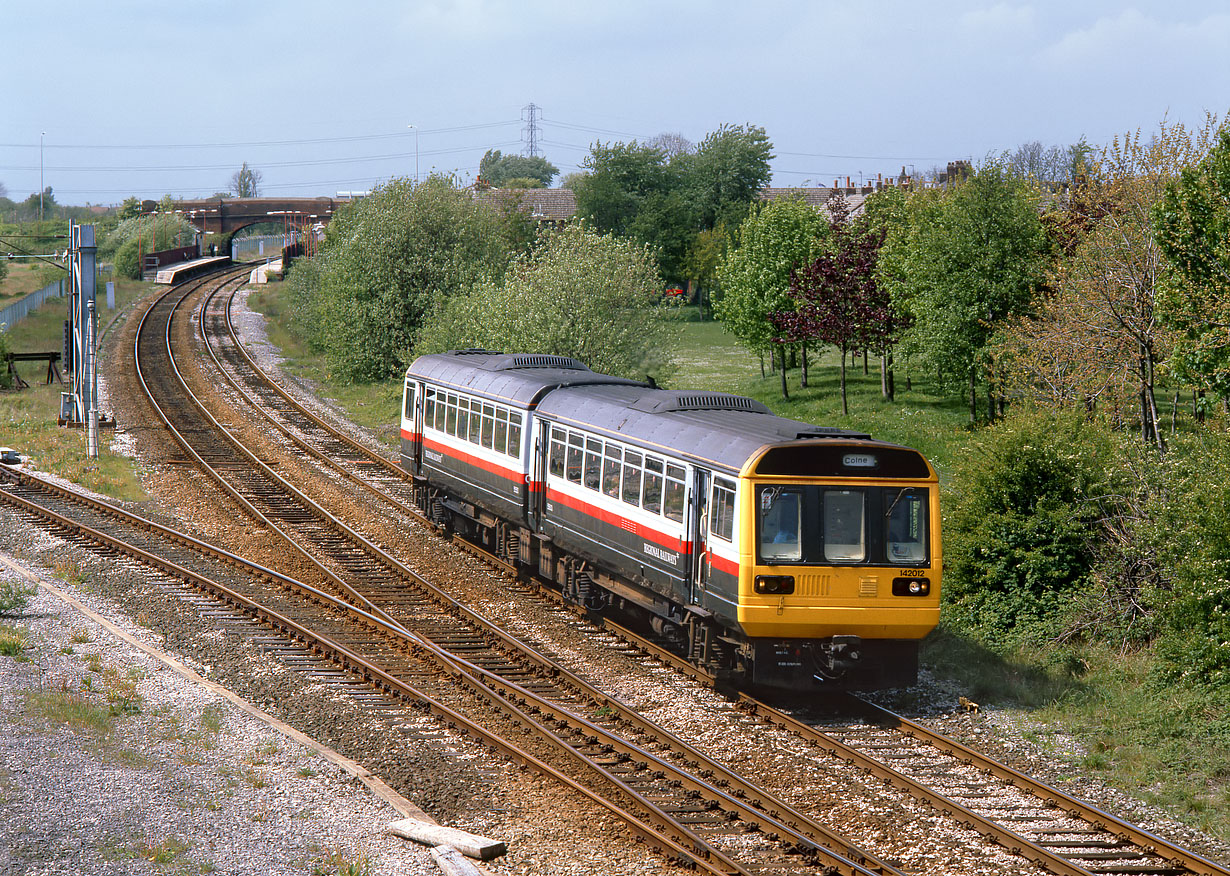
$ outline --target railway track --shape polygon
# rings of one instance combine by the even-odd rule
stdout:
[[[441,699],[459,684],[532,730],[581,779],[597,784],[626,819],[636,820],[640,830],[673,840],[672,854],[689,848],[695,865],[730,873],[898,872],[705,755],[465,608],[316,505],[235,440],[198,404],[187,404],[187,386],[181,384],[170,341],[172,318],[187,295],[179,295],[156,302],[143,319],[136,343],[137,366],[150,398],[184,450],[253,516],[281,534],[322,574],[324,587],[435,656],[442,670],[431,683],[416,675],[415,687]],[[355,648],[336,663],[380,667],[381,653]]]
[[[853,698],[845,701],[846,712],[864,716],[865,722],[832,726],[831,719],[778,709],[744,694],[739,705],[751,717],[779,726],[816,749],[853,764],[1049,872],[1072,874],[1227,874],[1228,870],[896,714]],[[229,299],[224,307],[218,302],[202,315],[202,333],[225,341],[211,343],[211,354],[239,391],[302,448],[360,483],[403,512],[411,512],[409,493],[399,468],[308,412],[274,382],[246,354],[231,321]],[[704,674],[638,634],[605,621],[598,621],[624,639],[693,676]],[[487,561],[503,566],[496,558],[486,554]]]

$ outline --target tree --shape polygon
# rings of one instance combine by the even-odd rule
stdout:
[[[669,162],[679,156],[694,153],[696,149],[695,145],[678,132],[664,132],[647,141],[646,145],[661,151]]]
[[[533,187],[549,187],[552,181],[559,173],[559,169],[542,157],[536,156],[503,155],[500,150],[487,150],[480,162],[478,177],[483,183],[492,187],[530,187],[523,185],[513,185],[527,180],[534,180]]]
[[[582,163],[587,172],[573,183],[578,217],[585,219],[598,231],[626,235],[647,200],[654,196],[663,196],[672,186],[664,155],[660,149],[634,142],[629,143],[595,144]]]
[[[651,376],[662,383],[669,374],[669,354],[674,327],[669,303],[657,300],[661,285],[652,254],[642,245],[575,224],[547,234],[536,249],[515,259],[502,283],[489,280],[479,284],[471,294],[452,297],[416,338],[416,353],[471,347],[574,356],[599,371],[637,379]]]
[[[401,372],[409,362],[414,338],[425,318],[452,296],[466,294],[479,282],[499,280],[509,257],[500,214],[477,202],[447,178],[434,176],[416,187],[412,180],[396,179],[375,189],[368,197],[345,205],[330,221],[319,254],[310,260],[311,268],[293,267],[289,276],[294,312],[292,327],[297,335],[324,352],[336,376],[351,381],[382,380]]]
[[[245,160],[239,170],[232,175],[229,182],[230,190],[238,198],[254,198],[259,197],[261,184],[263,180],[263,175],[261,171],[251,168]]]
[[[827,232],[827,222],[819,213],[800,199],[784,199],[755,206],[739,228],[737,246],[727,254],[716,272],[723,296],[715,307],[715,314],[738,339],[754,352],[763,353],[782,348],[782,393],[787,396],[784,348],[771,321],[771,315],[791,309],[794,302],[789,293],[791,273],[799,266],[810,263],[819,251]]]
[[[141,205],[139,200],[134,196],[130,196],[123,201],[118,211],[117,215],[121,222],[139,215],[141,211]]]
[[[697,214],[698,229],[711,229],[722,223],[731,228],[737,227],[748,214],[749,207],[772,177],[770,163],[773,157],[772,146],[763,127],[722,125],[718,130],[706,136],[693,155],[682,156],[684,183]]]
[[[954,390],[963,383],[968,388],[971,422],[977,422],[977,381],[988,375],[984,353],[998,322],[1027,310],[1043,276],[1045,240],[1033,195],[1025,183],[995,163],[988,163],[966,180],[947,190],[924,190],[911,197],[909,225],[890,232],[885,248],[885,277],[895,298],[917,319],[910,333],[911,348],[935,365],[942,381]]]
[[[840,390],[843,415],[848,415],[846,383],[846,355],[851,350],[880,351],[895,343],[904,322],[894,311],[887,291],[876,281],[877,256],[885,238],[883,230],[871,227],[866,220],[851,221],[846,200],[839,195],[829,201],[830,223],[828,245],[810,264],[798,268],[791,276],[790,294],[796,303],[794,307],[771,315],[771,320],[784,341],[803,344],[814,338],[837,347],[840,354]]]
[[[8,199],[8,192],[6,187],[4,183],[0,181],[0,199]]]
[[[1163,123],[1147,143],[1139,132],[1115,139],[1089,167],[1089,180],[1074,191],[1060,240],[1062,257],[1048,279],[1049,291],[1034,318],[1009,327],[1007,341],[1011,356],[1008,369],[1020,386],[1057,405],[1078,401],[1087,408],[1105,410],[1117,425],[1128,419],[1134,406],[1142,440],[1164,453],[1167,442],[1159,421],[1155,392],[1157,365],[1169,357],[1175,341],[1159,310],[1159,277],[1165,268],[1153,222],[1169,184],[1179,179],[1182,169],[1196,162],[1213,134],[1212,120],[1195,136],[1182,125]]]
[[[1217,131],[1215,143],[1197,166],[1182,169],[1178,179],[1170,181],[1152,215],[1157,244],[1166,259],[1160,303],[1165,321],[1179,333],[1172,359],[1179,376],[1230,399],[1230,122]]]

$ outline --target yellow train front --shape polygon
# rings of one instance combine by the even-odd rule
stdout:
[[[743,465],[733,497],[734,539],[709,539],[713,557],[705,588],[737,595],[733,608],[752,682],[773,687],[862,689],[907,686],[916,681],[919,642],[938,624],[941,561],[938,486],[934,471],[917,451],[865,439],[851,440],[835,436],[770,446]]]
[[[911,685],[916,679],[919,641],[938,623],[941,558],[937,478],[918,451],[873,440],[868,435],[780,418],[758,401],[725,393],[667,390],[601,374],[565,357],[470,350],[421,357],[408,368],[401,423],[403,465],[414,477],[419,506],[439,525],[476,541],[527,575],[535,575],[587,610],[633,619],[699,666],[732,681],[798,690],[882,688]]]

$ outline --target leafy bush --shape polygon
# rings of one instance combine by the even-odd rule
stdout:
[[[305,316],[294,323],[304,342],[325,353],[335,376],[344,380],[364,382],[388,378],[405,368],[412,340],[427,315],[451,296],[465,293],[482,281],[498,281],[509,259],[501,217],[444,178],[434,177],[418,186],[405,179],[394,180],[337,213],[331,220],[320,253],[309,270],[300,265],[290,271],[291,296]]]
[[[1224,435],[1208,434],[1175,442],[1158,472],[1161,481],[1151,496],[1146,524],[1149,542],[1154,547],[1162,583],[1146,596],[1161,620],[1157,648],[1162,661],[1161,675],[1166,681],[1183,680],[1194,684],[1224,685],[1230,682],[1230,445]]]
[[[949,622],[1002,653],[1055,640],[1076,627],[1083,594],[1090,590],[1102,501],[1108,494],[1109,441],[1078,419],[1025,414],[991,431],[967,453],[954,476],[945,534],[946,571],[944,595]]]
[[[114,253],[115,275],[139,280],[141,274],[139,261],[141,254],[190,245],[196,238],[196,232],[189,222],[180,215],[159,213],[155,216],[148,215],[135,217],[124,221],[107,237],[99,253]]]
[[[611,235],[601,235],[578,224],[547,235],[538,248],[514,261],[503,283],[482,283],[469,295],[455,296],[425,326],[416,342],[416,353],[435,352],[453,348],[482,347],[510,352],[538,352],[574,356],[596,370],[641,380],[649,375],[662,381],[667,376],[675,302],[658,300],[661,285],[654,257],[645,246]]]

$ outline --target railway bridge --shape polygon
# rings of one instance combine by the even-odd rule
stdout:
[[[205,234],[220,234],[219,250],[229,249],[230,238],[239,230],[260,223],[275,222],[281,224],[285,230],[295,230],[328,222],[336,209],[345,202],[326,197],[310,198],[215,198],[175,201],[173,209],[185,216],[192,225]],[[153,212],[159,209],[158,201],[147,200],[142,203],[142,212]]]

